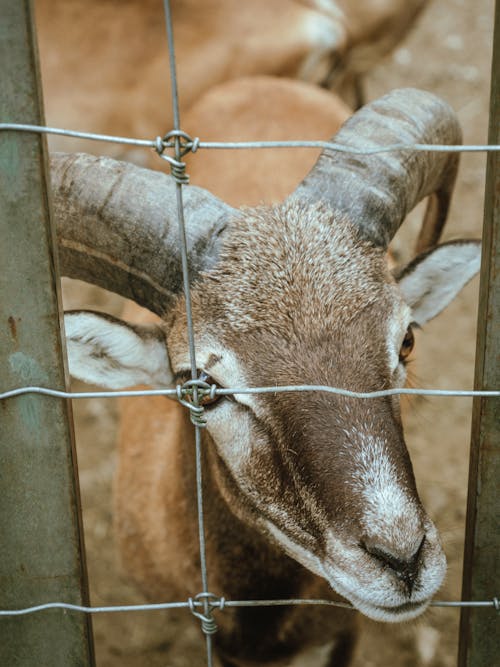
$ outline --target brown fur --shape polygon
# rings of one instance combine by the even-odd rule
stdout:
[[[199,337],[216,333],[224,348],[236,350],[252,385],[319,383],[375,390],[390,383],[382,366],[372,365],[385,341],[378,325],[381,310],[390,305],[393,288],[381,250],[360,242],[348,221],[332,222],[329,209],[292,202],[265,214],[263,210],[247,211],[233,226],[218,265],[193,292],[193,311]],[[361,409],[358,402],[310,394],[261,398],[267,415],[262,422],[275,444],[270,452],[257,449],[245,474],[251,486],[261,489],[260,504],[249,503],[207,432],[203,434],[205,521],[210,589],[229,599],[320,597],[339,600],[327,583],[286,556],[258,527],[257,515],[278,502],[295,505],[311,479],[316,480],[311,492],[305,492],[298,520],[306,534],[321,534],[323,523],[339,520],[339,512],[349,516],[349,531],[361,517],[352,493],[343,496],[344,480],[335,471],[349,469],[349,463],[339,466],[339,457],[351,458],[355,442],[350,442],[348,455],[342,447],[345,408],[349,405],[351,425],[370,423],[375,432],[384,432],[393,449],[391,456],[401,475],[407,475],[406,487],[412,496],[417,495],[399,424],[390,401],[382,400]],[[115,509],[118,541],[127,569],[151,600],[185,599],[201,588],[195,505],[194,447],[192,426],[185,411],[166,399],[140,399],[123,413]],[[280,666],[302,649],[335,639],[355,636],[355,614],[337,609],[293,608],[225,611],[217,615],[219,630],[215,640],[221,656],[230,656],[230,664],[246,667],[261,664]],[[184,305],[182,299],[167,324],[168,349],[174,362],[186,345]],[[264,282],[254,285],[249,278],[257,256]],[[317,272],[315,267],[330,265],[333,273]],[[311,548],[321,551],[322,546],[311,541]],[[358,315],[363,312],[362,332]],[[346,662],[351,651],[345,646]],[[345,365],[344,359],[359,361]],[[309,257],[315,260],[310,271]]]
[[[198,100],[185,115],[183,123],[187,131],[205,141],[270,141],[331,139],[352,111],[335,95],[307,83],[284,78],[256,76],[238,79],[215,86]],[[196,154],[187,156],[187,169],[191,183],[203,187],[233,206],[253,206],[263,203],[275,203],[283,200],[312,168],[320,153],[319,149],[288,149],[290,148],[249,150],[199,150]]]
[[[383,340],[374,337],[371,350],[348,346],[360,337],[348,333],[360,323],[351,319],[359,312],[371,309],[383,290],[391,290],[383,252],[359,241],[348,222],[332,225],[330,210],[319,205],[306,210],[296,204],[275,207],[270,218],[267,209],[250,210],[240,217],[226,243],[220,270],[213,271],[193,294],[194,322],[204,322],[206,311],[212,314],[212,325],[229,349],[244,349],[246,367],[255,371],[249,381],[258,384],[320,382],[366,388],[365,358],[374,358]],[[201,589],[193,467],[193,429],[185,409],[166,399],[127,401],[122,421],[115,512],[118,543],[127,570],[152,600],[184,599]],[[339,599],[327,583],[291,560],[251,526],[255,510],[248,506],[235,516],[227,507],[239,507],[243,498],[206,433],[204,455],[207,552],[210,590],[234,600],[270,597],[313,597]],[[203,97],[186,118],[204,139],[218,139],[224,131],[233,139],[313,137],[320,128],[325,139],[334,134],[349,112],[336,97],[297,82],[258,77],[230,82]],[[355,614],[336,609],[294,608],[227,611],[216,615],[220,630],[215,639],[221,655],[239,667],[251,667],[267,657],[270,667],[287,665],[287,657],[305,647],[338,638],[338,645],[332,654],[336,667],[348,664],[356,631]],[[235,203],[242,201],[251,205],[284,197],[306,173],[316,155],[288,157],[279,152],[223,154],[213,151],[192,156],[189,167],[193,183],[206,187]],[[281,427],[273,432],[282,448],[275,454],[290,476],[290,488],[299,489],[294,455],[286,450],[293,430],[302,430],[315,414],[315,433],[307,432],[309,438],[340,428],[324,416],[347,405],[315,394],[265,401],[272,419]],[[173,356],[186,345],[182,303],[168,321],[170,350]],[[277,477],[256,480],[255,471],[273,470],[273,462],[264,458],[252,471],[253,481],[287,496],[290,492]],[[331,376],[331,370],[341,356],[360,359],[350,376]],[[307,453],[307,446],[302,453],[306,477],[326,464],[323,455]],[[340,315],[346,348],[336,350],[336,357],[324,359],[331,352],[320,343],[338,335]],[[155,321],[155,317],[131,304],[124,314],[140,322]],[[313,362],[306,340],[310,342],[311,323],[317,327],[318,359]],[[322,518],[332,510],[314,498],[304,497],[304,504],[312,504]],[[368,384],[376,388],[387,381],[380,368]],[[306,511],[305,522],[314,525],[314,512]],[[375,310],[370,328],[375,331],[379,312]],[[404,450],[397,465],[409,466]],[[317,269],[327,263],[335,273]],[[255,274],[255,257],[259,258],[259,271]],[[387,403],[380,414],[392,411]],[[261,373],[263,360],[269,374]],[[408,484],[415,491],[411,472]],[[248,282],[252,274],[259,283]],[[317,258],[311,267],[308,257]],[[245,136],[236,135],[244,127]]]

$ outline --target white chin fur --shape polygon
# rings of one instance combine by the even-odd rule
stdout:
[[[426,545],[421,555],[422,560],[411,596],[389,567],[383,568],[358,546],[346,544],[331,534],[328,541],[329,557],[323,564],[323,575],[333,589],[353,604],[355,608],[373,620],[392,623],[408,621],[417,617],[425,611],[434,595],[440,587],[446,574],[446,559],[439,543],[435,526],[429,522],[426,526]]]
[[[364,577],[365,582],[363,585],[363,579],[341,570],[337,567],[327,566],[323,569],[323,575],[333,589],[353,604],[355,608],[372,620],[383,622],[396,623],[412,620],[422,614],[428,607],[432,598],[440,586],[445,575],[446,569],[444,554],[442,558],[434,564],[433,576],[427,575],[425,589],[421,591],[422,583],[420,583],[419,590],[412,599],[396,591],[389,581],[384,585],[382,578],[373,573]],[[373,587],[376,580],[382,585],[378,587]]]
[[[429,605],[430,600],[415,602],[410,602],[394,607],[386,607],[376,606],[351,595],[348,599],[359,611],[372,620],[392,623],[396,623],[408,621],[417,617],[423,613]]]

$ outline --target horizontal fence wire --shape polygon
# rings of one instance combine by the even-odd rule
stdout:
[[[439,144],[399,143],[391,144],[381,147],[354,148],[328,141],[318,140],[260,141],[221,142],[209,141],[202,141],[198,138],[188,138],[183,144],[184,150],[194,152],[199,149],[266,149],[287,148],[318,148],[359,155],[368,155],[395,151],[408,150],[424,152],[493,152],[500,151],[500,145],[487,144],[469,145],[465,144],[455,145]],[[69,130],[44,126],[10,123],[0,123],[0,131],[11,131],[30,132],[55,135],[142,147],[158,150],[160,141],[161,149],[175,149],[175,141],[165,141],[160,137],[150,140]]]
[[[128,605],[98,606],[85,606],[61,602],[53,602],[19,609],[7,610],[0,610],[0,617],[9,617],[27,615],[49,610],[60,609],[90,614],[132,612],[154,611],[180,609],[203,608],[204,602],[191,599],[187,601],[177,602]],[[329,606],[357,610],[351,603],[321,599],[287,599],[265,600],[229,600],[216,598],[208,604],[214,609],[254,607],[261,606],[273,607],[278,606]],[[496,597],[490,600],[480,601],[444,601],[436,600],[430,602],[429,607],[476,608],[491,608],[500,613],[500,600]]]
[[[298,392],[324,392],[351,398],[366,399],[372,399],[400,395],[435,397],[457,397],[466,398],[471,397],[500,398],[500,390],[473,390],[398,388],[369,392],[361,392],[325,385],[289,385],[285,386],[268,386],[258,387],[216,388],[205,391],[198,389],[200,393],[212,396],[225,396],[243,394],[272,394]],[[183,395],[191,393],[191,389],[182,385],[177,385],[176,389],[170,388],[160,389],[97,391],[74,392],[59,390],[36,386],[29,386],[17,388],[0,393],[0,401],[26,394],[39,394],[58,398],[75,399],[100,398],[121,398],[145,396],[163,396],[174,399],[179,398],[179,393]]]

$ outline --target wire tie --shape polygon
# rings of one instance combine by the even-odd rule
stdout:
[[[173,138],[178,140],[179,148],[179,156],[182,157],[190,152],[194,153],[198,150],[200,143],[200,138],[198,137],[193,138],[187,133],[181,130],[172,130],[166,134],[163,138],[159,137],[155,138],[155,150],[161,155],[166,147],[174,147],[175,143],[172,142]]]
[[[198,137],[193,140],[189,135],[181,130],[172,130],[163,137],[157,136],[154,141],[154,148],[160,158],[169,163],[172,175],[176,181],[181,184],[189,184],[189,177],[186,173],[186,164],[178,158],[182,158],[189,152],[196,152],[199,146],[200,141]],[[164,153],[167,147],[171,148],[175,146],[177,149],[176,158],[169,156]],[[176,140],[175,144],[171,144],[173,139]]]
[[[211,389],[211,386],[207,382],[200,378],[195,378],[197,379],[192,379],[185,382],[182,387],[186,393],[192,393],[192,387],[196,387],[203,391],[207,391]]]
[[[179,403],[190,410],[190,421],[196,426],[202,428],[206,426],[206,419],[203,405],[195,404],[191,399],[193,396],[193,389],[196,387],[202,395],[208,395],[212,400],[215,396],[216,384],[211,385],[200,379],[192,379],[181,385],[176,385],[176,397]]]
[[[171,170],[171,174],[178,184],[179,183],[185,185],[189,183],[189,176],[185,173],[186,167],[185,163],[165,154],[159,154],[159,157],[169,163]]]
[[[204,409],[202,406],[196,406],[192,405],[190,412],[190,419],[192,424],[197,427],[202,428],[206,427],[207,422]]]
[[[496,597],[493,598],[493,603],[494,607],[498,614],[499,612],[500,614],[500,600]]]
[[[189,609],[193,615],[201,621],[202,632],[206,635],[212,635],[216,633],[218,629],[217,625],[211,611],[215,608],[224,609],[225,602],[225,598],[219,598],[211,593],[207,592],[196,595],[195,598],[188,598]],[[202,600],[209,604],[206,605],[206,613],[197,612],[195,607],[197,602],[199,604]]]
[[[154,149],[158,154],[160,156],[162,155],[166,147],[161,136],[157,136],[154,141]]]
[[[193,154],[198,150],[200,142],[200,138],[199,137],[195,137],[192,141],[192,144],[190,149]]]

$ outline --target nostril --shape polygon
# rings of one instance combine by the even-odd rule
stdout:
[[[363,546],[367,552],[371,555],[387,564],[396,571],[404,570],[411,566],[418,565],[419,558],[425,541],[425,536],[424,536],[415,552],[409,556],[398,554],[395,549],[391,552],[387,548],[381,547],[375,544],[368,543],[364,543]]]
[[[396,548],[390,551],[386,548],[372,542],[363,542],[361,545],[365,550],[368,553],[386,567],[391,569],[399,579],[403,581],[407,587],[409,592],[411,593],[417,577],[420,564],[421,553],[426,539],[424,535],[418,547],[411,556],[407,556],[396,552]]]

